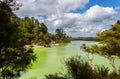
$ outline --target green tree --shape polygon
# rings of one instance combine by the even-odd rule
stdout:
[[[25,42],[27,42],[27,44],[31,44],[31,45],[35,44],[38,45],[49,46],[50,47],[51,42],[60,42],[58,43],[64,42],[68,42],[69,40],[69,38],[66,34],[62,29],[56,29],[56,34],[54,35],[49,33],[48,30],[47,26],[43,23],[39,23],[38,19],[33,18],[35,17],[30,18],[28,17],[24,17],[24,18],[20,20],[20,25],[19,25],[21,32],[23,35]]]
[[[97,34],[96,39],[99,41],[100,45],[85,46],[83,46],[83,49],[88,52],[91,53],[97,53],[104,56],[105,57],[110,61],[110,63],[114,70],[114,72],[117,72],[114,62],[116,56],[120,56],[120,48],[119,50],[120,46],[120,24],[118,20],[117,23],[113,25],[112,25],[111,29],[103,31],[103,32]]]
[[[41,23],[40,26],[40,31],[44,33],[44,34],[47,33],[48,29],[44,23]]]
[[[61,43],[62,42],[69,42],[70,41],[70,37],[68,36],[67,35],[63,29],[56,29],[56,36],[55,34],[56,41]]]
[[[15,6],[13,5],[16,5],[14,1],[15,0],[1,0],[0,3],[0,77],[2,77],[4,79],[13,79],[13,77],[17,77],[21,75],[20,74],[21,71],[25,71],[27,67],[29,67],[32,61],[35,61],[36,57],[34,54],[32,49],[28,49],[24,48],[25,43],[23,38],[23,34],[20,29],[20,18],[19,18],[12,12],[12,8],[10,8]]]
[[[38,19],[33,18],[35,17],[29,18],[30,17],[26,17],[22,19],[21,22],[21,26],[20,24],[21,28],[20,27],[21,31],[22,32],[23,32],[24,37],[28,45],[29,44],[37,44],[41,41],[44,42],[47,40],[43,37],[46,37],[46,34],[48,34],[48,29],[44,23],[39,23]]]
[[[57,35],[59,39],[64,37],[65,35],[65,31],[64,33],[63,29],[56,29],[56,35]]]
[[[33,39],[34,39],[33,32],[33,26],[34,28],[33,24],[32,19],[28,17],[26,17],[22,20],[21,24],[21,28],[22,26],[21,31],[24,32],[24,38],[26,38],[26,42],[29,44],[31,44]]]
[[[21,19],[20,24],[20,29],[24,36],[25,40],[27,43],[28,44],[37,43],[40,38],[40,25],[38,21],[38,20],[33,17],[31,18],[27,17],[23,17],[25,18]]]
[[[8,49],[2,49],[1,53],[2,51],[1,57],[2,55],[2,60],[1,71],[0,69],[1,73],[1,77],[2,75],[3,79],[5,78],[9,79],[13,79],[15,76],[16,78],[19,77],[21,75],[20,72],[24,72],[26,69],[27,68],[31,65],[31,62],[36,60],[36,58],[32,49],[18,48],[10,48]]]

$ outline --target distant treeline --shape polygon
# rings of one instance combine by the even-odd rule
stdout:
[[[75,37],[77,38],[72,38],[72,40],[79,40],[92,41],[97,41],[95,37]]]

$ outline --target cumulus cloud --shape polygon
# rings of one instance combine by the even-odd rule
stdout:
[[[50,32],[53,33],[54,33],[55,29],[58,28],[63,28],[67,34],[68,34],[74,37],[79,36],[95,36],[95,34],[104,30],[110,25],[114,23],[115,23],[116,19],[115,14],[117,14],[117,11],[112,7],[104,7],[97,5],[95,5],[91,7],[86,11],[83,13],[71,13],[70,11],[78,9],[81,9],[85,7],[85,5],[90,1],[88,0],[25,0],[27,1],[21,0],[22,1],[24,6],[17,12],[15,13],[18,14],[20,16],[34,16],[38,18],[41,21],[45,22],[45,23],[48,27]],[[43,17],[45,16],[46,18]]]
[[[64,28],[67,33],[70,34],[75,34],[72,36],[81,36],[81,34],[89,34],[94,35],[98,32],[100,32],[106,29],[106,27],[114,23],[115,23],[115,18],[114,16],[117,12],[113,9],[115,8],[109,7],[103,7],[98,5],[94,5],[96,6],[93,6],[85,12],[83,13],[65,13],[60,15],[60,14],[53,15],[49,16],[47,20],[46,19],[46,23],[50,23],[47,25],[52,27],[49,28],[60,28],[58,27]],[[79,32],[78,33],[78,34],[75,33]],[[86,36],[88,35],[83,35]]]
[[[82,8],[86,6],[85,5],[90,1],[88,0],[27,0],[23,1],[25,0],[20,0],[21,2],[22,4],[23,2],[23,7],[21,7],[20,11],[17,13],[20,15],[24,15],[22,14],[27,15],[39,15],[37,14],[44,15],[48,15],[62,13],[68,12],[72,10],[74,10],[78,8]]]
[[[93,21],[101,21],[105,19],[107,19],[111,16],[117,13],[116,12],[112,7],[102,7],[98,5],[94,5],[96,6],[92,6],[89,10],[86,11],[85,16],[86,18],[87,16],[88,20]]]

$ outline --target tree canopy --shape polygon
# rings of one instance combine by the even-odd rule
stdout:
[[[12,8],[10,8],[17,4],[14,4],[13,6],[14,0],[3,0],[1,1],[0,2],[0,78],[7,79],[5,78],[10,79],[11,79],[15,77],[19,77],[21,71],[25,71],[27,67],[28,68],[31,64],[31,62],[36,60],[36,57],[32,49],[28,49],[24,48],[25,43],[23,37],[24,36],[22,32],[20,30],[20,26],[19,28],[20,22],[20,18],[19,18],[12,12]]]

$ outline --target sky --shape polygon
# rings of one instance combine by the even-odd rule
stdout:
[[[18,0],[18,2],[22,3],[23,6],[19,8],[21,9],[15,12],[18,16],[22,18],[26,16],[30,17],[34,17],[40,21],[40,22],[44,22],[45,24],[48,28],[50,33],[55,33],[55,30],[58,28],[60,28],[64,30],[69,36],[76,37],[92,37],[96,36],[96,33],[98,33],[108,29],[112,26],[109,25],[112,25],[116,23],[116,21],[120,19],[120,0]]]

